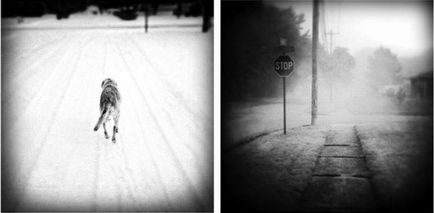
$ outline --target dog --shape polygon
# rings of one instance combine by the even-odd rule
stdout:
[[[120,108],[121,97],[117,87],[117,83],[113,80],[108,78],[103,81],[101,85],[102,91],[100,98],[100,116],[96,125],[94,128],[94,131],[97,131],[102,123],[104,130],[105,138],[109,140],[109,136],[106,129],[106,124],[112,117],[114,121],[112,139],[112,143],[116,143],[115,133],[118,133],[118,124],[120,112]]]

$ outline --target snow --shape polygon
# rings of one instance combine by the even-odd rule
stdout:
[[[173,31],[169,28],[144,34],[143,28],[107,28],[107,26],[123,26],[128,24],[108,16],[93,16],[78,14],[59,22],[50,16],[26,20],[21,24],[15,23],[13,18],[3,20],[2,47],[3,135],[2,148],[4,152],[2,162],[7,172],[2,174],[7,183],[2,185],[3,190],[2,197],[8,201],[8,206],[18,211],[171,211],[211,211],[213,199],[212,150],[212,32],[203,34],[200,27]],[[93,128],[99,116],[99,98],[102,80],[107,77],[114,79],[118,84],[122,99],[117,144],[105,139],[102,130],[94,133]],[[173,23],[172,18],[159,17],[162,23]],[[79,24],[89,30],[76,29]],[[112,125],[108,125],[108,131],[111,136]]]

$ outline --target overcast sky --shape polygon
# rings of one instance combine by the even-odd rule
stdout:
[[[334,30],[338,35],[333,36],[333,46],[341,46],[349,48],[352,54],[364,48],[375,48],[381,45],[389,48],[399,56],[414,56],[432,48],[432,4],[427,1],[385,1],[381,2],[367,1],[335,1],[325,0],[324,8],[320,8],[321,17],[320,32],[320,36],[321,42],[324,38],[324,31]],[[292,6],[296,13],[304,13],[306,21],[303,25],[303,31],[309,30],[311,35],[312,21],[312,1],[268,1],[281,8],[286,8]]]

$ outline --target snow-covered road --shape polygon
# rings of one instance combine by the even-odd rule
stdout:
[[[188,32],[157,32],[146,34],[141,30],[26,30],[11,30],[2,31],[2,200],[7,202],[9,207],[19,211],[46,211],[50,210],[89,211],[119,211],[124,210],[147,211],[211,211],[213,199],[212,102],[212,33]],[[122,100],[117,144],[105,139],[102,130],[94,133],[93,128],[99,116],[99,99],[102,81],[107,76],[117,81]],[[111,125],[107,129],[111,136]]]

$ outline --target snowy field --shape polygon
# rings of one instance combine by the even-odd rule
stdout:
[[[3,210],[30,211],[123,211],[212,211],[213,194],[212,83],[213,69],[212,44],[213,32],[201,33],[200,19],[181,19],[158,17],[161,23],[172,23],[172,27],[184,24],[199,23],[196,27],[165,28],[145,34],[141,27],[125,27],[130,22],[123,22],[111,16],[91,16],[83,14],[73,16],[60,22],[48,15],[41,18],[27,19],[19,25],[15,19],[3,19],[2,26],[2,191]],[[102,129],[94,133],[93,128],[99,116],[99,98],[101,91],[101,82],[108,76],[117,82],[122,98],[117,144],[105,139]],[[76,23],[80,23],[87,29],[75,29]],[[112,125],[108,125],[108,131],[111,136]],[[134,21],[127,26],[135,26]],[[111,28],[107,26],[124,26]]]

